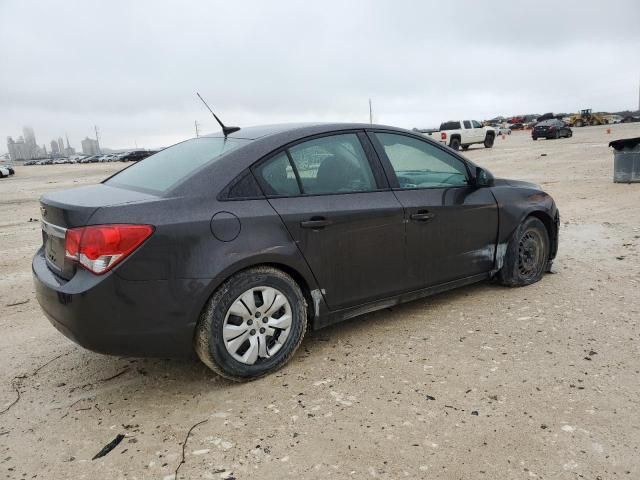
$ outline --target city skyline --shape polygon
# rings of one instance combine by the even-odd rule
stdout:
[[[69,140],[69,136],[65,133],[65,139],[61,136],[52,139],[49,143],[49,150],[47,150],[46,143],[39,146],[36,139],[35,130],[30,126],[23,126],[22,134],[14,139],[11,135],[7,136],[7,152],[0,152],[0,155],[7,155],[11,161],[29,160],[43,158],[49,158],[58,156],[63,157],[69,157],[77,154],[76,149],[72,147]],[[80,142],[83,155],[93,155],[102,153],[98,139],[92,139],[87,136]],[[98,131],[97,127],[94,127],[96,135]]]

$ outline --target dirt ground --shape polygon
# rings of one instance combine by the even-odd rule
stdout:
[[[520,479],[639,479],[640,468],[640,185],[612,184],[613,151],[606,146],[611,139],[640,136],[640,123],[614,126],[575,129],[573,138],[533,142],[525,131],[498,140],[492,150],[474,147],[466,154],[498,175],[538,182],[555,198],[561,213],[561,241],[554,273],[531,287],[510,290],[487,282],[358,318],[308,335],[295,358],[281,371],[250,384],[234,384],[218,378],[195,360],[133,359],[103,356],[84,350],[60,335],[43,316],[35,299],[30,272],[30,259],[41,242],[37,197],[46,192],[99,181],[124,164],[18,167],[15,177],[0,181],[0,412],[0,478],[31,479],[171,479],[185,453],[177,478],[219,479],[337,478]],[[106,457],[91,459],[120,433],[125,439]]]

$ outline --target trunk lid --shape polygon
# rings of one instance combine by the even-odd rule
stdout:
[[[65,238],[67,229],[88,225],[92,216],[99,208],[154,200],[159,198],[150,194],[109,186],[101,184],[50,193],[43,195],[40,200],[41,219],[44,253],[48,267],[58,275],[68,280],[75,274],[76,264],[65,258]]]

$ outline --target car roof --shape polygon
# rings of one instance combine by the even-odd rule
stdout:
[[[299,132],[301,137],[309,135],[317,134],[334,131],[355,129],[374,128],[378,128],[407,131],[396,127],[364,123],[331,122],[310,122],[308,123],[290,123],[266,125],[244,127],[228,136],[228,138],[234,138],[251,140],[255,140],[272,135],[283,134],[290,134],[294,132]],[[206,135],[204,137],[222,138],[223,136],[221,131]]]

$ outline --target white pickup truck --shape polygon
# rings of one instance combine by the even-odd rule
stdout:
[[[497,133],[493,127],[483,127],[478,121],[472,120],[456,120],[442,123],[438,131],[422,131],[424,135],[449,146],[455,150],[462,149],[466,151],[471,144],[483,144],[487,149],[493,146]]]

